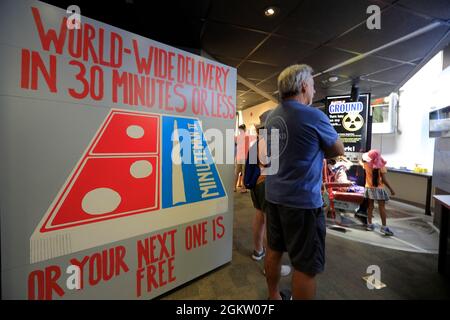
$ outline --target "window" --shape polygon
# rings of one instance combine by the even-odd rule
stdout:
[[[371,101],[372,113],[372,133],[377,134],[381,134],[394,133],[396,130],[396,125],[398,100],[398,96],[396,93],[392,93],[388,96],[383,98],[376,99]]]

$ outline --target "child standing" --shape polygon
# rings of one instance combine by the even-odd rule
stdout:
[[[386,215],[385,202],[389,200],[389,196],[384,187],[385,184],[389,189],[392,195],[396,195],[386,178],[387,169],[385,168],[386,162],[382,157],[378,150],[371,150],[368,152],[363,154],[362,159],[366,177],[365,186],[365,197],[368,198],[368,223],[366,228],[369,232],[374,230],[374,226],[372,222],[372,215],[374,207],[374,201],[378,201],[378,206],[382,222],[381,232],[388,236],[393,236],[393,232],[386,226]]]

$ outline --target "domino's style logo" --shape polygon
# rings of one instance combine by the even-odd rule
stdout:
[[[138,213],[151,211],[159,209],[158,188],[159,156],[159,116],[145,116],[114,112],[110,116],[72,176],[69,183],[48,216],[45,222],[39,230],[43,233],[57,229],[62,229]]]
[[[162,184],[162,193],[163,197],[162,202],[163,208],[183,205],[205,200],[223,197],[225,196],[225,192],[212,157],[209,150],[198,120],[190,118],[163,116],[162,136],[164,141],[171,141],[171,143],[163,143],[163,149],[162,172],[164,172]]]
[[[210,215],[222,213],[228,211],[228,198],[206,142],[198,119],[112,109],[108,115],[32,235],[30,241],[30,261],[33,263],[59,256],[147,233],[176,224],[184,223]],[[194,213],[185,214],[185,205],[191,206]]]

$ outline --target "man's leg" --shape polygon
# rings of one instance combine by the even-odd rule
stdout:
[[[256,213],[253,219],[253,230],[254,250],[259,253],[263,251],[265,246],[262,244],[266,242],[264,240],[263,242],[265,231],[264,233],[265,227],[265,219],[264,214],[261,210],[257,209],[256,208]]]
[[[321,208],[313,209],[301,209],[284,207],[280,215],[282,219],[284,235],[286,238],[286,244],[294,269],[292,280],[292,295],[293,299],[314,299],[316,292],[316,285],[315,274],[323,272],[325,264],[325,246],[326,228],[325,217]]]
[[[241,185],[241,192],[244,193],[248,192],[248,191],[245,186],[244,182],[245,170],[245,164],[242,165],[241,174],[241,179],[240,177]]]
[[[237,186],[240,176],[240,165],[241,164],[237,163],[235,165],[235,176],[234,187],[234,191],[236,191]]]
[[[274,300],[281,300],[280,292],[279,288],[280,274],[282,252],[275,251],[268,247],[265,259],[266,280],[267,284],[269,293],[269,299]]]
[[[292,277],[292,296],[294,300],[311,300],[315,298],[316,290],[316,285],[315,276],[311,275],[295,270]]]

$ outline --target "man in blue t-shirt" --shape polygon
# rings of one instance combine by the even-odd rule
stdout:
[[[311,66],[303,65],[292,65],[281,72],[278,78],[278,86],[281,102],[270,115],[267,121],[269,152],[272,163],[278,162],[278,170],[266,176],[267,228],[268,245],[265,266],[270,299],[286,298],[280,294],[279,286],[281,257],[283,252],[287,251],[294,269],[292,281],[292,295],[294,299],[311,299],[315,297],[315,275],[323,271],[325,262],[325,219],[322,209],[323,204],[321,193],[323,159],[344,154],[344,147],[326,115],[319,110],[311,106],[315,92]]]

